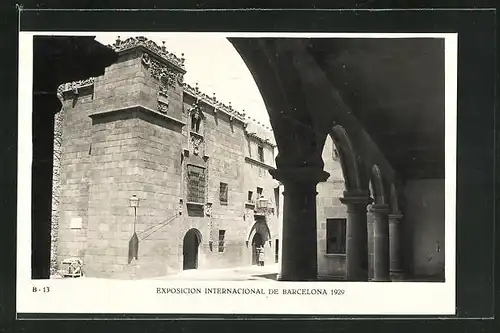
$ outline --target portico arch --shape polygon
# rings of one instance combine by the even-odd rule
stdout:
[[[388,204],[387,199],[386,193],[386,189],[384,185],[384,180],[381,173],[380,169],[378,165],[374,164],[371,169],[371,178],[370,183],[371,181],[372,189],[373,193],[370,193],[373,195],[374,203],[377,204]]]
[[[353,145],[346,130],[341,125],[334,125],[330,134],[330,135],[336,146],[338,151],[341,166],[344,177],[346,191],[358,191],[362,190],[363,185],[361,173],[360,172],[359,159],[356,155]]]
[[[347,205],[346,249],[346,253],[347,279],[353,281],[364,281],[368,279],[368,232],[366,210],[367,206],[371,201],[369,194],[368,184],[364,162],[356,152],[351,140],[345,128],[339,125],[334,125],[330,134],[337,148],[345,182],[345,187],[344,196],[340,198],[341,202]]]

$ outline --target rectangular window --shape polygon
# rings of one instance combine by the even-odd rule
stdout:
[[[259,160],[260,162],[264,162],[264,151],[262,146],[258,146],[258,154]]]
[[[258,187],[257,188],[257,199],[258,199],[262,196],[263,190],[262,188]]]
[[[248,191],[247,203],[248,202],[253,202],[253,191]]]
[[[221,182],[220,185],[219,199],[221,204],[226,205],[228,204],[228,184],[226,183]]]
[[[218,252],[224,252],[225,238],[225,230],[219,230],[218,250]]]
[[[333,219],[327,219],[327,229],[326,231],[327,235],[326,254],[346,254],[346,218],[335,218]]]
[[[206,184],[205,173],[205,169],[197,166],[191,165],[187,165],[187,202],[204,203],[205,201],[205,188]]]

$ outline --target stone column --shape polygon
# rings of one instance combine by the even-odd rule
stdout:
[[[389,237],[390,259],[390,275],[392,280],[398,281],[403,279],[402,265],[401,242],[401,220],[403,215],[398,212],[388,215],[389,223]]]
[[[348,281],[368,281],[368,248],[367,211],[367,205],[372,201],[367,192],[360,191],[358,192],[348,192],[346,191],[340,201],[347,206],[346,249],[346,261],[347,271],[346,277]]]
[[[31,261],[32,273],[32,279],[48,279],[50,275],[51,223],[52,215],[52,195],[53,161],[54,117],[55,113],[59,111],[61,107],[61,103],[55,94],[40,94],[34,93],[33,100],[32,131],[33,149],[32,176],[32,219],[31,223],[32,227],[31,233],[32,241],[32,257]]]
[[[389,234],[388,215],[390,211],[389,205],[385,204],[375,204],[371,206],[370,210],[373,214],[374,218],[374,281],[384,282],[385,281],[390,281],[389,268]]]
[[[318,168],[300,167],[299,168],[270,170],[271,175],[276,179],[280,180],[284,186],[284,203],[283,214],[281,272],[277,279],[284,281],[309,281],[317,279],[317,252],[316,209],[316,185],[320,182],[326,181],[330,174]]]

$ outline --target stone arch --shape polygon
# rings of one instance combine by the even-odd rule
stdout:
[[[251,242],[256,233],[260,233],[264,237],[263,240],[265,242],[271,239],[271,233],[268,225],[266,222],[256,221],[255,221],[251,227],[247,232],[247,236],[246,240],[247,244],[251,244]]]
[[[184,234],[187,235],[189,233],[194,233],[194,235],[195,235],[197,239],[200,244],[202,243],[202,235],[200,231],[196,228],[191,228]]]
[[[364,187],[360,163],[360,160],[355,153],[354,148],[347,132],[341,125],[334,125],[330,134],[335,146],[336,146],[345,182],[345,187],[347,191],[352,190],[362,190]]]
[[[256,221],[255,222],[247,233],[247,238],[246,243],[249,250],[249,259],[252,265],[258,265],[259,250],[258,252],[259,247],[266,248],[267,241],[271,240],[271,233],[269,227],[265,221],[266,220]]]
[[[386,191],[385,192],[384,180],[382,174],[378,165],[374,164],[371,169],[371,175],[370,182],[372,186],[373,195],[375,204],[387,204]]]

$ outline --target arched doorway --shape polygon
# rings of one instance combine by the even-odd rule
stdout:
[[[262,246],[264,245],[264,240],[262,236],[259,232],[256,232],[252,239],[252,265],[257,265],[258,263],[258,258],[259,256],[258,251],[257,249]]]
[[[201,242],[201,237],[200,232],[196,229],[191,229],[184,235],[183,246],[183,270],[194,269],[198,269],[198,253],[199,245]]]

